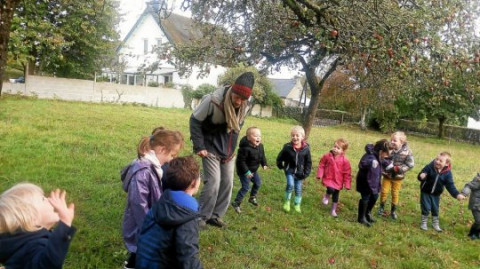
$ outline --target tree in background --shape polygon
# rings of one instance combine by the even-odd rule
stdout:
[[[8,46],[10,34],[10,29],[11,23],[14,13],[14,11],[20,0],[2,0],[2,2],[0,5],[0,96],[2,92],[3,80],[7,59]]]
[[[252,72],[255,78],[255,82],[252,94],[253,100],[253,104],[259,104],[262,108],[267,106],[276,107],[281,107],[282,103],[280,98],[277,94],[273,92],[273,86],[270,81],[266,77],[259,73],[257,69],[253,66],[247,67],[240,65],[229,69],[222,75],[218,79],[218,85],[232,85],[235,81],[242,73],[247,72]]]
[[[206,71],[212,65],[232,66],[240,62],[259,67],[262,73],[285,66],[295,69],[301,69],[305,74],[312,98],[302,123],[308,135],[320,101],[320,93],[326,80],[340,64],[346,65],[356,56],[367,55],[371,65],[382,62],[401,65],[403,59],[408,59],[412,52],[407,45],[418,36],[418,31],[413,31],[409,24],[421,26],[428,30],[425,19],[433,20],[442,19],[435,15],[436,9],[429,1],[351,1],[347,0],[329,1],[313,1],[306,0],[298,1],[284,0],[254,1],[205,0],[201,1],[183,0],[183,7],[191,9],[193,16],[201,25],[205,38],[174,48],[173,53],[177,66],[190,67],[194,64],[201,64]],[[389,50],[402,50],[396,57],[389,57]],[[442,1],[442,7],[455,4]]]
[[[408,75],[403,85],[403,93],[399,101],[399,106],[409,118],[426,121],[438,120],[438,137],[444,137],[444,125],[448,122],[454,124],[465,125],[468,115],[479,120],[480,100],[480,44],[475,23],[472,17],[477,17],[480,12],[480,3],[476,1],[460,1],[453,5],[446,5],[441,1],[432,3],[440,20],[430,21],[425,21],[423,25],[412,25],[412,28],[419,31],[420,37],[410,44],[409,50],[413,52],[413,56],[404,61],[404,70]]]
[[[90,1],[55,0],[35,0],[33,1],[21,1],[16,10],[11,29],[11,41],[9,45],[10,58],[31,74],[45,73],[62,77],[75,78],[93,78],[96,71],[100,71],[102,67],[109,66],[115,57],[115,48],[118,43],[118,35],[115,28],[119,21],[117,10],[118,2],[112,0]]]

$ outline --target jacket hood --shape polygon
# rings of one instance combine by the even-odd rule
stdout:
[[[251,146],[250,142],[248,140],[247,136],[246,136],[242,137],[242,138],[239,143],[239,147],[246,147]]]
[[[451,170],[452,166],[451,163],[449,163],[443,168],[442,169],[439,174],[443,174],[446,173]],[[431,161],[429,165],[433,171],[436,171],[435,166],[435,165],[434,161]]]
[[[377,155],[375,151],[374,150],[374,145],[372,144],[367,144],[365,147],[365,152],[368,154],[373,154]]]
[[[198,212],[198,204],[196,200],[191,196],[183,192],[173,192],[170,190],[166,190],[162,195],[160,199],[152,208],[153,215],[156,223],[164,227],[170,227],[177,226],[197,218],[201,215]],[[196,207],[196,210],[192,209]]]
[[[300,151],[301,151],[307,148],[309,148],[309,145],[304,139],[301,143],[301,147],[297,150]],[[294,150],[296,150],[295,147],[294,147],[292,142],[288,142],[287,145],[291,147]]]
[[[140,170],[148,168],[152,165],[150,161],[143,159],[137,159],[122,169],[121,173],[122,187],[125,192],[128,192],[128,188],[131,181],[136,172]]]
[[[19,250],[22,246],[31,241],[38,238],[45,237],[47,238],[49,231],[45,229],[41,229],[41,230],[33,232],[18,232],[14,234],[6,234],[0,235],[0,263],[4,263]]]

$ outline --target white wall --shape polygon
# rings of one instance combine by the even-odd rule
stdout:
[[[480,121],[476,121],[475,119],[469,117],[468,119],[467,128],[480,130]]]
[[[22,94],[28,96],[34,96],[45,99],[55,99],[76,101],[97,102],[124,103],[140,103],[150,106],[184,108],[183,97],[180,90],[167,88],[157,87],[132,86],[123,84],[105,83],[95,83],[94,81],[74,79],[34,76],[28,76],[25,84],[18,84],[4,83],[2,92],[13,94]]]

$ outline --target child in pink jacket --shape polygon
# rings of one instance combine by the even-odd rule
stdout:
[[[345,139],[341,138],[335,141],[333,147],[329,152],[322,156],[321,160],[320,160],[316,178],[322,180],[322,184],[327,188],[322,200],[323,205],[327,205],[331,195],[332,197],[332,205],[330,214],[334,217],[338,217],[336,212],[339,198],[339,192],[344,188],[350,191],[351,185],[351,166],[349,161],[345,155],[345,152],[348,147],[348,143]]]

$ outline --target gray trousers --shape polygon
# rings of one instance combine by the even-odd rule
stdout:
[[[222,163],[215,155],[209,153],[207,157],[202,158],[203,172],[204,176],[203,181],[204,184],[199,198],[200,208],[200,213],[205,221],[212,218],[220,218],[225,215],[226,212],[230,203],[233,185],[234,171],[235,158],[226,163]]]

